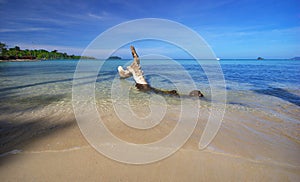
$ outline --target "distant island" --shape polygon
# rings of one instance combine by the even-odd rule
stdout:
[[[31,61],[46,60],[65,59],[73,60],[76,59],[96,59],[93,57],[84,56],[70,55],[66,54],[68,53],[63,53],[59,52],[56,50],[54,50],[50,52],[46,50],[42,49],[36,50],[37,49],[31,50],[27,49],[23,50],[19,47],[17,46],[10,48],[8,48],[6,44],[1,42],[0,43],[0,61]]]
[[[111,56],[107,59],[110,60],[119,60],[123,58],[116,56],[115,56]]]
[[[262,57],[258,57],[257,60],[264,60],[264,58]]]
[[[290,59],[292,60],[300,60],[300,57],[294,57],[292,58]]]

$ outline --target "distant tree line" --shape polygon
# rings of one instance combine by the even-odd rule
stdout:
[[[94,59],[93,57],[89,57],[83,56],[85,57],[73,55],[68,55],[67,53],[63,53],[59,52],[56,50],[54,50],[50,52],[46,50],[41,49],[37,50],[36,49],[34,50],[24,49],[26,50],[19,49],[21,48],[17,46],[10,48],[8,48],[6,44],[1,42],[0,43],[0,60],[20,59],[39,59],[44,60],[63,59]]]

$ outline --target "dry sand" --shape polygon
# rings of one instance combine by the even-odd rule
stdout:
[[[203,129],[204,124],[198,124],[196,130],[189,141],[178,151],[173,155],[163,160],[151,164],[141,165],[132,165],[117,162],[106,157],[99,153],[86,142],[78,127],[70,106],[68,110],[64,109],[64,111],[56,110],[49,114],[49,108],[44,108],[37,110],[20,113],[12,113],[5,116],[1,116],[1,146],[0,169],[0,177],[1,181],[300,181],[299,167],[287,162],[288,164],[259,160],[242,150],[243,146],[239,146],[238,140],[229,140],[234,137],[234,133],[227,131],[227,126],[226,122],[210,147],[201,151],[197,149],[197,142],[200,136],[199,132]],[[128,140],[137,140],[137,142],[148,142],[148,139],[142,140],[137,139],[153,137],[151,140],[161,137],[160,135],[167,127],[164,126],[143,137],[139,134],[128,135],[128,130],[122,128],[117,122],[111,122],[111,128],[115,134]],[[224,151],[227,149],[233,153],[213,150],[213,146],[223,146]],[[226,140],[225,144],[221,145],[222,141]],[[113,115],[111,121],[115,121]],[[167,124],[172,128],[171,123]]]

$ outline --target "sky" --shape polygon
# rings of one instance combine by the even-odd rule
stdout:
[[[242,59],[262,57],[271,59],[290,58],[300,55],[300,0],[294,0],[187,0],[182,1],[176,0],[172,1],[154,0],[149,1],[135,0],[50,0],[0,0],[0,42],[4,42],[10,47],[19,46],[23,49],[37,49],[56,50],[70,54],[81,55],[84,49],[99,35],[110,28],[124,22],[136,19],[147,18],[160,18],[175,21],[184,25],[197,32],[208,44],[218,57],[226,59]],[[185,54],[178,52],[172,46],[151,42],[139,43],[139,54],[157,53],[176,58],[185,58]],[[129,58],[129,50],[116,52],[122,57]]]

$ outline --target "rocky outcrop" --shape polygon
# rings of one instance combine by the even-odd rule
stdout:
[[[264,60],[264,58],[260,57],[258,57],[257,60]]]

